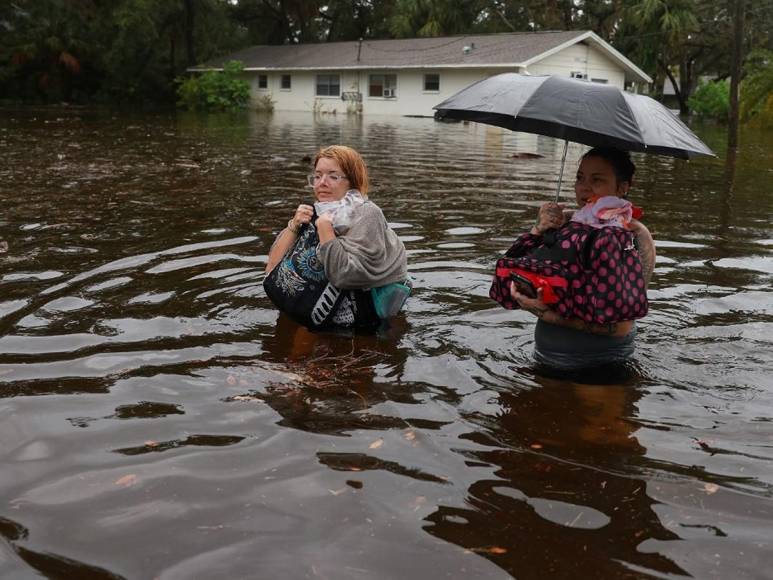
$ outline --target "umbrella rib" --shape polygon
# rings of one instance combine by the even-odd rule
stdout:
[[[645,151],[648,147],[645,141],[640,127],[638,123],[635,123],[635,128],[639,136],[640,141],[644,147]],[[632,119],[636,122],[636,116],[634,112],[630,106],[627,99],[626,99],[624,94],[623,94],[623,101],[630,114]],[[620,91],[623,93],[626,92],[624,91]]]

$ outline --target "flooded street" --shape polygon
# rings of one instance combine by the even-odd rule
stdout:
[[[478,125],[408,118],[353,118],[299,114],[209,116],[121,114],[87,109],[0,109],[0,577],[142,578],[406,578],[772,578],[773,544],[773,133],[747,131],[735,170],[726,167],[723,128],[695,129],[720,159],[679,160],[635,154],[638,169],[631,193],[657,243],[658,258],[650,293],[650,314],[638,323],[636,362],[626,375],[573,377],[546,374],[532,363],[534,316],[501,308],[487,296],[494,264],[516,235],[532,226],[538,205],[554,196],[562,142]],[[405,314],[379,335],[311,334],[276,312],[262,288],[269,245],[300,203],[312,199],[304,180],[316,149],[337,142],[360,150],[372,173],[371,195],[405,243],[415,289]],[[573,204],[573,175],[583,147],[570,144],[563,198]]]

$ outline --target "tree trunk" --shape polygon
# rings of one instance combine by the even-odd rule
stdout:
[[[174,79],[176,75],[176,68],[175,64],[176,58],[176,49],[175,36],[174,31],[170,34],[169,61],[169,78]]]
[[[689,114],[689,107],[688,102],[693,90],[694,79],[693,78],[693,62],[685,57],[680,64],[680,81],[679,94],[680,114],[685,115]]]
[[[681,80],[677,82],[672,73],[669,67],[661,60],[661,66],[664,70],[674,89],[676,97],[678,101],[680,110],[680,114],[685,114],[689,111],[687,105],[686,100],[681,89]]]
[[[730,0],[729,4],[732,9],[734,3],[735,5],[733,30],[734,30],[732,63],[731,68],[730,105],[728,124],[728,149],[735,150],[738,145],[739,119],[739,86],[741,73],[743,54],[743,24],[744,18],[745,0]]]
[[[186,50],[187,66],[194,66],[196,63],[195,59],[194,38],[195,8],[195,0],[185,0],[185,36]]]
[[[572,2],[568,1],[563,4],[563,10],[564,30],[571,30],[574,28],[573,15],[573,9]]]

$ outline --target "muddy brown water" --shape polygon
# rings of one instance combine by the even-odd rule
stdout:
[[[538,204],[551,198],[560,157],[559,142],[475,125],[437,123],[430,119],[318,117],[302,114],[211,116],[115,113],[82,109],[0,110],[0,575],[4,578],[554,578],[772,578],[773,558],[773,135],[747,130],[736,166],[726,165],[721,128],[696,129],[721,158],[684,161],[639,155],[633,200],[642,207],[659,249],[649,315],[639,323],[636,362],[621,375],[561,376],[536,368],[531,359],[533,317],[502,309],[487,298],[492,264],[513,238],[533,221]],[[361,150],[372,172],[373,196],[404,241],[416,289],[403,316],[377,335],[310,334],[275,312],[261,287],[268,246],[299,203],[310,198],[304,177],[317,147],[342,142]],[[563,197],[572,202],[571,178],[582,148],[572,145]],[[522,151],[542,156],[513,158]]]

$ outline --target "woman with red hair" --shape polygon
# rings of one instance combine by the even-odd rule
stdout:
[[[370,326],[397,313],[410,290],[407,284],[407,257],[403,243],[389,226],[380,208],[368,198],[369,181],[367,168],[360,154],[349,146],[335,145],[321,149],[315,156],[313,173],[307,177],[317,202],[312,205],[301,203],[283,231],[279,234],[269,253],[266,269],[267,275],[264,285],[269,296],[279,308],[306,326],[317,328],[329,326]]]

